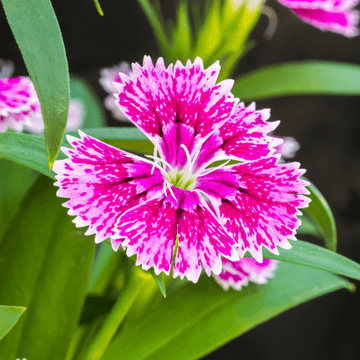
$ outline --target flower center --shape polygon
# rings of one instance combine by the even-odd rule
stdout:
[[[165,177],[167,181],[175,187],[178,188],[188,190],[192,190],[195,188],[196,182],[196,176],[190,173],[190,175],[186,170],[176,171],[178,170],[173,170],[169,172],[168,172]]]

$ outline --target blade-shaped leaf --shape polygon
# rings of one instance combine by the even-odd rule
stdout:
[[[70,92],[69,87],[69,77],[68,68],[64,45],[58,23],[53,9],[50,0],[2,0],[6,16],[12,31],[23,56],[25,63],[36,90],[41,106],[45,127],[45,132],[48,161],[50,169],[55,160],[61,145],[67,119]]]
[[[77,99],[83,104],[84,108],[84,121],[81,127],[84,128],[99,128],[106,125],[105,114],[101,103],[97,96],[93,91],[89,85],[82,79],[78,77],[72,75],[70,79],[70,89],[71,99]]]
[[[346,276],[353,279],[360,280],[360,264],[346,257],[324,248],[301,240],[291,241],[292,249],[289,250],[279,249],[280,255],[275,255],[271,253],[266,249],[263,249],[263,257],[265,258],[278,260],[311,267],[328,271],[340,275]],[[247,252],[245,257],[252,257]]]
[[[98,0],[94,0],[94,4],[99,14],[102,16],[104,15],[99,2]]]
[[[49,359],[60,360],[64,359],[79,318],[84,299],[93,256],[94,240],[84,236],[82,229],[76,229],[65,209],[61,206],[62,200],[55,196],[56,189],[51,180],[41,175],[24,198],[18,211],[6,233],[0,248],[0,285],[1,289],[0,298],[0,303],[20,306],[24,306],[28,309],[14,328],[0,343],[0,352],[5,359],[23,358],[24,357],[45,360]]]
[[[252,284],[239,292],[233,291],[224,292],[213,280],[203,277],[197,285],[190,284],[180,289],[166,299],[154,303],[144,316],[124,328],[110,345],[102,359],[106,360],[115,359],[120,352],[122,359],[165,359],[169,359],[169,353],[174,360],[197,359],[234,338],[269,319],[299,304],[324,294],[343,288],[352,289],[350,282],[335,275],[323,271],[290,264],[279,264],[275,279],[270,279],[268,285],[258,285]]]
[[[329,205],[323,196],[320,192],[315,186],[311,184],[307,188],[310,192],[309,196],[312,200],[308,208],[302,209],[302,211],[315,226],[318,232],[324,240],[326,248],[335,252],[337,248],[337,235],[335,221],[331,210]]]
[[[290,95],[313,95],[317,94],[330,95],[360,95],[360,66],[336,62],[307,61],[299,62],[285,63],[268,66],[243,75],[235,79],[235,83],[232,91],[234,95],[239,97],[243,101],[252,101]]]
[[[27,308],[23,307],[11,306],[6,306],[0,305],[0,340],[10,331],[17,322],[22,314],[25,310]]]
[[[20,200],[34,181],[36,177],[35,171],[5,159],[1,159],[0,162],[0,244],[3,235],[11,219],[17,210]]]

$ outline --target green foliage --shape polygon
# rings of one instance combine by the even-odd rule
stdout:
[[[0,340],[10,331],[17,322],[25,310],[26,308],[22,307],[10,306],[6,306],[0,305]]]
[[[94,4],[98,12],[102,17],[104,14],[101,8],[100,4],[98,0],[94,0]]]
[[[205,16],[203,20],[198,5],[193,3],[189,9],[188,0],[180,0],[178,5],[176,23],[170,20],[166,24],[162,16],[158,1],[138,0],[151,25],[159,46],[167,63],[179,61],[185,64],[188,59],[193,60],[198,56],[202,58],[205,67],[209,66],[219,59],[222,67],[219,80],[229,77],[240,59],[253,45],[247,40],[260,15],[262,2],[244,2],[236,6],[231,1],[208,0],[202,5]],[[191,25],[191,17],[193,20]]]
[[[0,352],[5,359],[13,359],[17,357],[33,358],[39,360],[46,359],[63,360],[65,356],[77,324],[86,292],[86,288],[95,245],[93,239],[84,236],[82,230],[76,229],[66,211],[60,204],[64,201],[55,196],[56,189],[52,180],[41,175],[24,198],[18,210],[6,232],[0,247],[0,303],[26,307],[27,311],[21,318],[14,328],[0,343]]]
[[[343,288],[353,288],[349,282],[335,275],[323,271],[291,264],[281,263],[274,278],[265,286],[252,284],[240,291],[232,291],[224,292],[222,288],[211,279],[204,277],[196,284],[189,283],[164,299],[157,299],[137,321],[127,322],[108,348],[101,360],[114,360],[120,353],[122,359],[151,360],[168,359],[170,353],[172,359],[179,360],[198,359],[225,343],[284,311],[316,297]]]
[[[297,232],[302,233],[309,233],[313,235],[317,236],[323,239],[325,243],[326,248],[336,252],[337,246],[337,235],[335,222],[334,217],[331,210],[329,205],[323,196],[317,188],[312,184],[306,188],[310,191],[310,195],[308,195],[312,200],[308,208],[301,209],[305,216],[305,224],[308,228],[308,230],[305,228]]]
[[[2,0],[6,16],[21,52],[40,101],[45,127],[45,133],[48,163],[50,169],[55,160],[60,148],[66,125],[70,93],[68,68],[65,50],[59,26],[51,4],[50,0]]]
[[[80,101],[84,107],[84,121],[81,128],[98,128],[106,125],[106,120],[104,110],[102,105],[98,97],[87,83],[82,79],[78,77],[72,75],[70,78],[70,89],[71,99],[76,99]]]
[[[293,95],[360,95],[360,66],[336,62],[310,61],[285,63],[268,66],[243,75],[235,79],[235,84],[232,90],[233,94],[238,97],[243,101],[251,101]]]

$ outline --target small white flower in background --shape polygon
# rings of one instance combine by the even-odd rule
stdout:
[[[84,108],[82,104],[79,100],[75,99],[70,99],[67,124],[66,127],[66,131],[73,131],[78,130],[81,126],[84,120]],[[44,132],[44,123],[42,117],[38,118],[32,119],[31,124],[25,124],[24,128],[27,132],[38,135],[42,135]]]
[[[276,153],[280,154],[281,156],[281,160],[285,160],[290,159],[295,157],[297,151],[300,149],[300,145],[296,139],[292,137],[281,137],[282,140],[283,138],[283,143],[277,146],[276,149]]]
[[[111,112],[113,117],[118,120],[123,121],[128,121],[128,119],[118,107],[115,102],[114,94],[118,92],[113,83],[115,82],[122,83],[119,73],[123,73],[133,80],[135,80],[135,75],[129,63],[123,61],[117,65],[110,68],[105,68],[100,71],[101,76],[99,81],[102,86],[109,94],[105,99],[104,104],[106,108]]]
[[[14,64],[9,60],[7,61],[0,59],[0,78],[8,77],[12,76],[12,75],[14,71]]]

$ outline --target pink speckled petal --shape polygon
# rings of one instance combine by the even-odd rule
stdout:
[[[358,4],[358,0],[277,0],[283,5],[291,9],[295,15],[299,17],[303,21],[312,25],[322,30],[330,31],[341,34],[348,37],[352,37],[359,34],[357,27],[359,19],[359,12],[352,8]]]
[[[111,239],[114,250],[117,250],[121,243],[123,248],[126,248],[126,252],[129,257],[137,254],[136,265],[142,265],[143,270],[147,270],[153,267],[156,274],[164,272],[168,275],[170,271],[176,239],[177,229],[177,209],[163,196],[159,196],[151,199],[129,210],[120,217],[117,222],[114,229],[115,233]]]
[[[181,278],[186,277],[191,281],[195,283],[198,281],[202,267],[210,277],[211,272],[218,274],[221,272],[222,266],[221,256],[233,260],[238,260],[237,247],[235,241],[229,236],[214,215],[208,208],[205,203],[197,193],[184,190],[178,195],[179,203],[178,218],[179,216],[178,230],[179,234],[178,247],[174,264],[173,275],[175,277],[180,276]],[[174,189],[174,194],[179,194],[179,189]]]
[[[30,124],[33,118],[41,117],[40,105],[33,85],[29,77],[15,77],[13,78],[0,78],[0,132],[4,132],[9,128],[13,129],[20,132],[25,124]]]
[[[348,37],[353,37],[358,35],[359,31],[357,27],[359,20],[359,15],[358,11],[345,10],[341,12],[333,11],[327,11],[320,9],[292,9],[295,15],[299,17],[301,20],[322,30],[329,31],[341,34]]]
[[[204,166],[210,162],[231,158],[246,161],[252,161],[272,154],[275,150],[272,148],[280,144],[281,140],[275,137],[267,136],[267,134],[275,129],[278,125],[280,121],[271,122],[267,122],[270,116],[270,109],[259,110],[255,110],[255,104],[253,103],[246,108],[243,103],[239,103],[229,121],[227,122],[204,143],[196,162],[195,169]]]
[[[144,162],[139,158],[97,140],[79,131],[81,139],[68,136],[68,140],[74,149],[62,148],[62,151],[70,158],[54,162],[53,170],[57,173],[55,185],[59,187],[57,194],[60,197],[71,198],[63,205],[69,208],[69,215],[78,216],[73,220],[77,227],[89,226],[86,235],[96,233],[95,241],[100,242],[114,234],[112,230],[118,217],[126,210],[144,201],[155,192],[161,191],[163,184],[163,177],[157,168],[151,175],[152,165]]]
[[[234,98],[230,91],[233,81],[227,80],[215,85],[220,68],[217,62],[204,71],[202,60],[197,57],[192,64],[189,60],[185,66],[179,62],[166,68],[162,58],[158,60],[155,68],[150,58],[145,56],[143,68],[138,64],[133,65],[136,81],[122,75],[123,84],[119,84],[118,104],[122,112],[154,142],[156,137],[162,138],[167,134],[173,134],[174,124],[184,125],[188,129],[193,129],[187,132],[193,136],[187,140],[194,152],[207,137],[229,119],[238,100]],[[160,148],[167,147],[160,140]],[[164,148],[162,153],[166,154]],[[178,125],[177,129],[182,128]]]
[[[274,277],[277,267],[278,261],[274,260],[264,259],[262,263],[258,263],[254,258],[244,258],[234,262],[227,259],[223,259],[223,267],[222,272],[218,275],[214,275],[216,282],[226,291],[230,288],[240,291],[243,286],[247,286],[250,281],[258,284],[263,284],[267,283],[267,279]]]
[[[206,194],[214,205],[217,214],[227,231],[239,244],[241,257],[248,250],[257,261],[262,262],[262,245],[274,254],[278,254],[277,246],[286,249],[292,248],[287,239],[295,240],[296,230],[302,222],[296,217],[302,213],[298,209],[307,206],[310,200],[301,194],[309,194],[305,187],[309,183],[298,178],[305,172],[299,169],[299,163],[276,164],[278,157],[269,157],[252,162],[229,166],[202,177],[198,181],[196,188]],[[221,191],[220,186],[228,186]]]
[[[211,272],[219,274],[222,266],[221,256],[235,260],[239,258],[236,249],[235,241],[231,239],[222,226],[201,199],[197,193],[175,188],[172,188],[176,200],[169,194],[166,198],[161,194],[125,212],[118,220],[115,226],[112,241],[113,248],[117,250],[120,244],[125,248],[128,256],[137,255],[136,265],[141,265],[145,271],[153,266],[156,274],[163,272],[169,274],[173,258],[177,232],[178,234],[178,245],[173,270],[173,276],[187,277],[190,281],[197,282],[203,267],[209,276]]]

